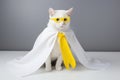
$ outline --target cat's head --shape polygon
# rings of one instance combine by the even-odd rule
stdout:
[[[53,8],[49,8],[49,16],[50,20],[49,18],[49,23],[51,26],[52,27],[53,27],[60,30],[64,30],[69,28],[70,24],[70,17],[73,10],[73,8],[67,9],[69,10],[54,10]]]

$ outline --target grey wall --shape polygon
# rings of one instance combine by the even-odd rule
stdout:
[[[92,51],[120,51],[120,0],[0,0],[0,50],[30,50],[32,47],[37,37],[40,33],[46,26],[48,21],[48,8],[51,7],[55,8],[56,9],[69,9],[70,7],[74,7],[74,12],[73,12],[71,25],[76,34],[78,39],[85,50]]]

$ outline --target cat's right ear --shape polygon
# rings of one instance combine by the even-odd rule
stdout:
[[[67,15],[71,16],[73,9],[74,8],[71,8],[66,11]]]
[[[55,10],[53,8],[49,8],[49,15],[52,16],[55,14]]]

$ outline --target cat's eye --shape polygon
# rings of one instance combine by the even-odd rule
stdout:
[[[57,18],[56,17],[56,21],[59,21],[61,19]]]
[[[64,21],[67,21],[67,18],[64,18]]]

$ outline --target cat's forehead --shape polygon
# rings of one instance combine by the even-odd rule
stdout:
[[[55,10],[55,15],[54,13],[53,17],[65,17],[69,15],[67,15],[65,10]]]

